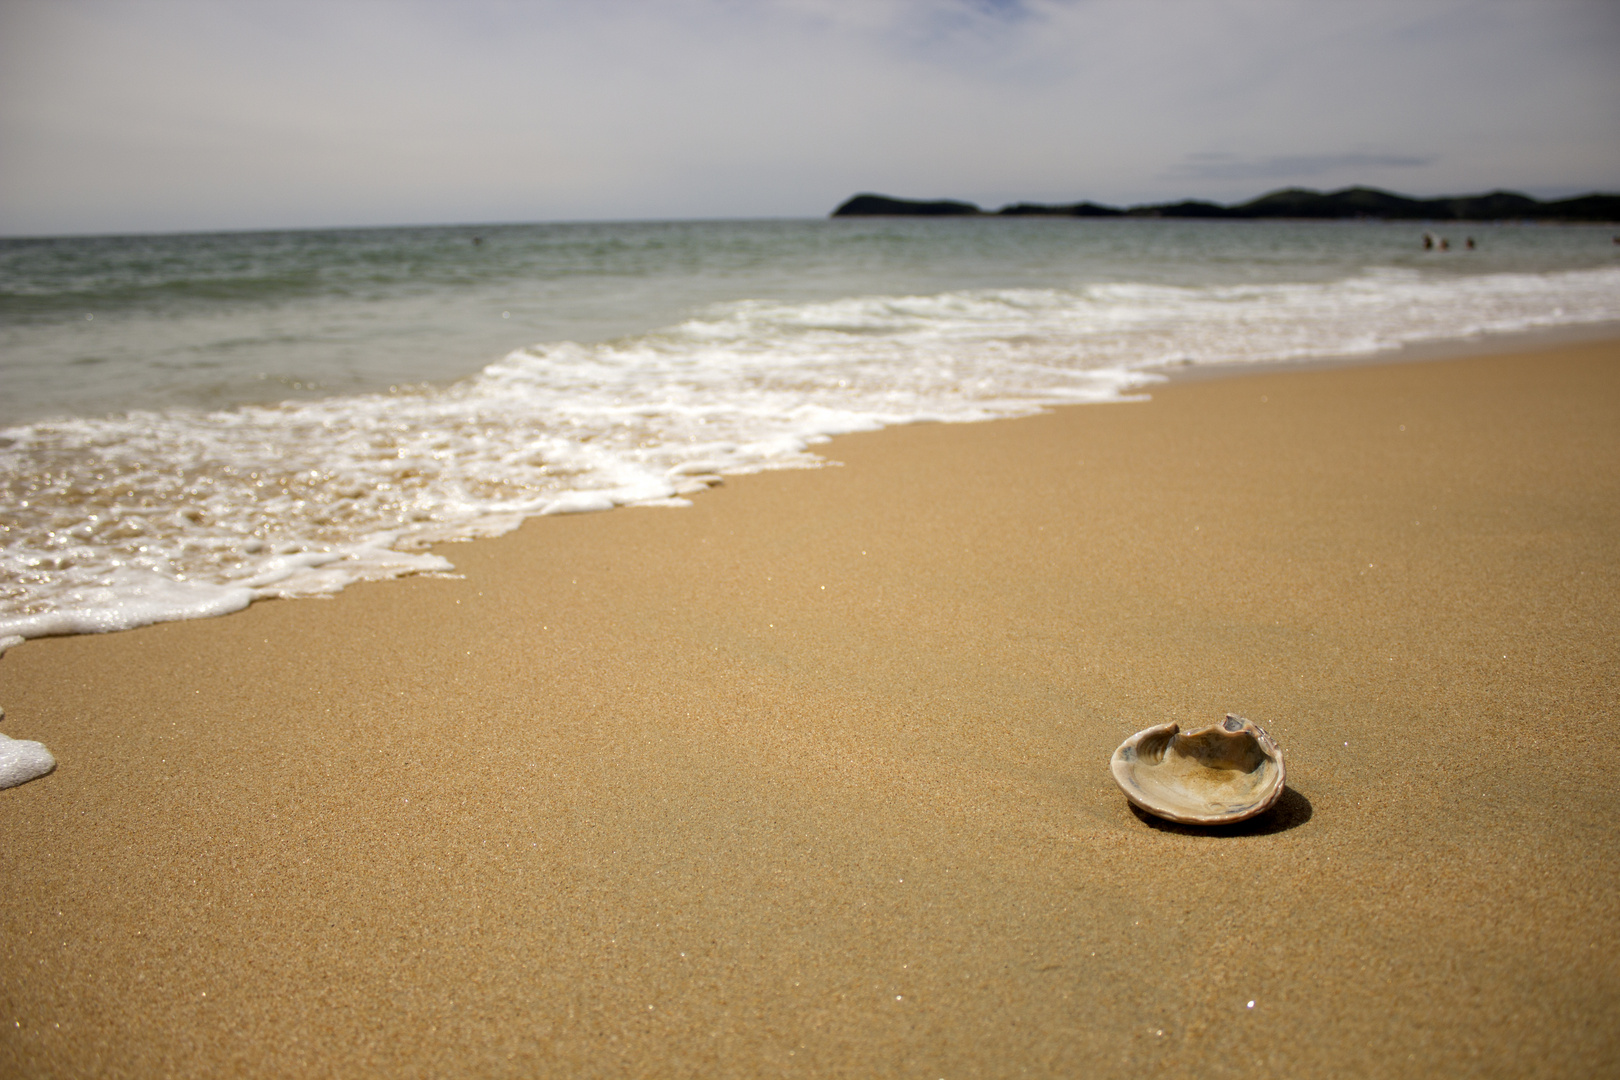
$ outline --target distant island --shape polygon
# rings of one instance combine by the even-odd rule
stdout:
[[[1620,195],[1595,193],[1547,203],[1517,192],[1499,191],[1478,195],[1417,199],[1367,187],[1352,187],[1327,193],[1301,188],[1281,189],[1245,203],[1224,206],[1211,202],[1194,200],[1120,208],[1089,202],[1056,205],[1019,202],[989,212],[970,202],[951,200],[910,200],[875,194],[856,194],[833,211],[832,217],[885,216],[932,217],[995,216],[999,217],[1152,218],[1210,219],[1367,219],[1371,220],[1616,222],[1620,220]]]

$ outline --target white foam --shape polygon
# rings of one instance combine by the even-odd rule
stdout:
[[[1124,401],[1159,378],[1146,369],[1170,363],[1214,364],[1368,352],[1415,342],[1620,318],[1620,268],[1552,273],[1441,277],[1378,269],[1344,281],[1197,287],[1123,283],[1056,288],[957,291],[925,296],[864,296],[806,304],[751,300],[715,306],[661,331],[593,345],[552,343],[518,351],[454,386],[209,412],[179,410],[33,424],[0,432],[0,502],[9,518],[0,534],[0,639],[110,630],[234,611],[257,598],[321,595],[358,581],[453,569],[448,561],[422,549],[431,542],[505,532],[529,515],[601,511],[623,505],[677,505],[721,475],[821,464],[813,448],[832,436],[922,420],[962,422],[1025,414],[1056,403]]]
[[[56,766],[55,759],[43,744],[35,741],[15,739],[0,733],[0,788],[14,787],[50,773]]]

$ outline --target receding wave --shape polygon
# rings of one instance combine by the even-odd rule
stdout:
[[[814,303],[743,301],[719,305],[657,332],[597,344],[549,343],[514,352],[470,379],[448,386],[209,412],[176,409],[18,426],[0,434],[0,639],[113,629],[234,610],[256,597],[325,594],[355,581],[451,569],[423,547],[438,540],[500,533],[530,515],[605,509],[623,504],[674,504],[725,474],[818,464],[810,447],[832,435],[921,420],[968,421],[1023,414],[1057,403],[1122,401],[1156,379],[1152,367],[1367,353],[1412,342],[1620,318],[1620,269],[1437,279],[1385,270],[1334,283],[1191,287],[1115,283],[1073,289],[966,290],[919,296],[866,296]]]

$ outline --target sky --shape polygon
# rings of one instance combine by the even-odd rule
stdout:
[[[1012,201],[1135,203],[1195,198],[1235,203],[1287,185],[1327,190],[1363,183],[1421,197],[1508,188],[1547,198],[1620,188],[1620,1],[1602,0],[464,0],[211,0],[0,0],[0,236],[472,222],[823,216],[854,192],[969,200],[991,209]]]

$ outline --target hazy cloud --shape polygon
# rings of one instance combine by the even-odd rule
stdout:
[[[1416,168],[1431,165],[1436,159],[1430,156],[1352,152],[1348,153],[1301,155],[1276,155],[1263,158],[1244,158],[1229,153],[1205,152],[1190,155],[1182,162],[1165,171],[1164,176],[1175,179],[1255,180],[1260,181],[1299,180],[1337,173],[1380,171],[1391,168]]]
[[[1376,184],[1420,195],[1509,186],[1545,195],[1620,186],[1620,4],[1574,0],[1357,0],[820,0],[327,0],[48,0],[0,0],[0,233],[595,218],[818,215],[859,189],[1000,203],[1091,199],[1118,204],[1196,197],[1235,202],[1281,184]]]

